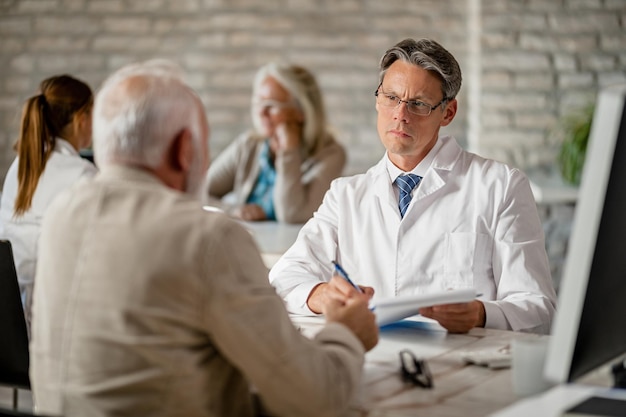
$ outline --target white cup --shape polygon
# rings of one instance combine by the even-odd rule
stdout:
[[[512,378],[513,390],[516,395],[520,397],[535,395],[548,389],[553,385],[544,378],[544,367],[548,346],[548,337],[524,337],[526,338],[513,339],[511,344],[512,356]]]

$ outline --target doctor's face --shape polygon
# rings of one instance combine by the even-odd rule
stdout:
[[[397,106],[388,107],[382,104],[383,100],[377,100],[376,107],[378,113],[377,126],[379,136],[388,153],[390,160],[398,167],[404,171],[410,171],[423,159],[436,143],[439,133],[440,127],[448,125],[456,115],[457,101],[453,99],[439,105],[426,116],[415,114],[409,111],[406,103],[402,102]],[[388,68],[378,92],[379,96],[396,97],[404,101],[419,101],[433,107],[440,103],[443,99],[440,79],[433,73],[415,65],[403,61],[397,60]]]

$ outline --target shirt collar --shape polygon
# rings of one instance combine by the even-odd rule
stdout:
[[[386,152],[385,156],[387,172],[389,176],[391,183],[395,182],[396,178],[400,175],[411,173],[415,174],[423,178],[430,167],[436,155],[439,151],[442,145],[442,141],[438,138],[436,143],[421,162],[409,172],[405,172],[401,170],[390,161],[388,154],[388,152]]]
[[[55,141],[55,151],[68,155],[74,155],[78,156],[80,154],[79,153],[73,146],[70,142],[62,138],[56,136]]]

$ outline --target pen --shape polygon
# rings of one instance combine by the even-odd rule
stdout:
[[[362,293],[363,292],[361,288],[356,285],[349,277],[347,273],[336,261],[332,261],[335,267],[335,271],[356,289],[360,292]]]

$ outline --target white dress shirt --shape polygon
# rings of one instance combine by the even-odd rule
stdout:
[[[455,288],[475,288],[484,304],[486,315],[486,327],[544,333],[548,333],[555,310],[556,299],[544,243],[544,235],[533,196],[526,176],[519,170],[465,151],[450,137],[442,137],[424,161],[413,172],[423,176],[403,219],[399,213],[397,195],[392,184],[396,175],[386,168],[391,165],[387,156],[365,173],[335,180],[314,217],[303,227],[296,241],[271,270],[270,281],[285,300],[290,313],[313,314],[305,303],[310,292],[320,282],[329,280],[333,272],[332,260],[337,260],[357,283],[375,288],[374,301],[399,295],[418,294]]]
[[[84,176],[92,177],[97,171],[96,167],[90,162],[82,158],[69,142],[60,138],[56,138],[56,145],[46,164],[35,191],[30,209],[19,217],[14,217],[14,204],[16,199],[18,187],[18,157],[13,161],[7,173],[3,187],[0,205],[0,238],[11,241],[22,299],[24,305],[27,322],[30,323],[30,308],[33,284],[35,275],[38,241],[42,219],[46,209],[57,194],[71,185]]]

